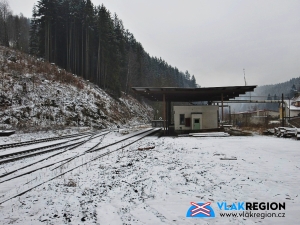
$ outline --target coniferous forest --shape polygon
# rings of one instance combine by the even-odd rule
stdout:
[[[184,74],[177,69],[167,64],[163,59],[150,56],[144,49],[142,45],[134,37],[134,35],[124,28],[122,21],[116,14],[112,15],[104,5],[98,6],[94,6],[90,0],[40,0],[33,9],[33,14],[31,22],[30,37],[30,53],[42,57],[46,60],[54,63],[61,67],[90,81],[105,89],[109,89],[118,95],[123,91],[127,93],[132,86],[161,86],[184,87],[196,87],[196,82],[195,77],[190,75],[187,70]]]
[[[9,5],[7,0],[0,0],[0,45],[6,46],[7,47],[11,47],[22,51],[28,53],[29,49],[29,36],[30,24],[30,20],[22,15],[12,15]]]
[[[158,86],[181,87],[197,87],[195,77],[190,75],[188,71],[183,73],[160,58],[150,56],[144,49],[141,43],[136,40],[133,34],[128,31],[124,26],[122,21],[116,14],[112,15],[104,5],[96,6],[89,0],[39,0],[35,6],[33,6],[32,17],[30,20],[22,16],[15,16],[10,12],[7,0],[0,0],[0,27],[2,31],[0,37],[0,44],[7,46],[12,47],[37,56],[57,65],[94,83],[104,89],[109,90],[118,96],[122,91],[127,93],[131,91],[130,87],[135,86]]]

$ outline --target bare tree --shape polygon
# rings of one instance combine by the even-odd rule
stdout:
[[[11,14],[11,11],[8,3],[7,0],[0,0],[0,32],[1,30],[0,37],[0,41],[2,45],[9,47],[8,31],[7,26],[7,22],[8,18]]]

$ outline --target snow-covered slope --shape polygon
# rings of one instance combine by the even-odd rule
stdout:
[[[152,108],[144,103],[141,103],[129,95],[123,93],[121,98],[113,98],[106,92],[95,85],[63,70],[54,65],[28,55],[4,47],[0,47],[0,73],[1,77],[0,90],[0,126],[26,128],[32,127],[37,128],[43,127],[66,126],[92,126],[102,128],[131,123],[141,123],[148,122],[152,115]]]

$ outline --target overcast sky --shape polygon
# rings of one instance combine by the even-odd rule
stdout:
[[[145,50],[152,56],[160,57],[173,66],[184,72],[188,70],[190,74],[195,75],[198,84],[203,87],[218,86],[244,85],[243,67],[245,69],[247,85],[259,85],[280,83],[300,75],[300,0],[218,0],[97,0],[91,0],[96,5],[104,4],[112,13],[116,13],[123,22],[126,29],[133,33],[137,41],[141,42]],[[32,6],[37,0],[8,0],[14,14],[22,13],[27,17],[31,17]]]

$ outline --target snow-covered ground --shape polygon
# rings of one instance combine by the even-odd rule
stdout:
[[[295,224],[299,223],[300,197],[299,181],[300,163],[299,141],[272,137],[255,136],[245,137],[164,137],[150,136],[128,147],[85,165],[45,184],[19,197],[8,201],[0,205],[0,224],[150,224]],[[229,203],[242,202],[286,202],[285,218],[220,218],[217,202],[225,202]],[[190,206],[190,202],[211,202],[217,218],[206,219],[192,218],[186,218],[186,213]],[[33,185],[41,181],[46,174],[44,170],[37,178],[29,182]],[[137,150],[138,147],[156,146],[151,150]],[[87,154],[86,159],[72,162],[78,165],[92,157]],[[63,171],[72,168],[71,164],[59,169]],[[228,158],[233,156],[238,160],[222,160],[219,158]],[[109,134],[121,137],[119,133],[114,132]]]

